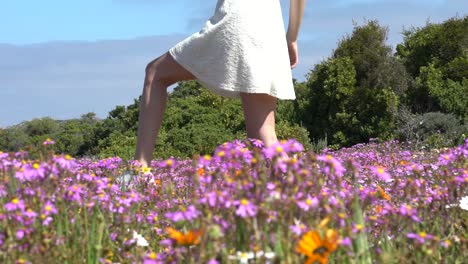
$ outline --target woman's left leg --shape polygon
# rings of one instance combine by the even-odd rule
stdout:
[[[135,156],[135,160],[139,161],[144,166],[149,166],[152,159],[154,148],[166,107],[167,99],[167,88],[178,81],[191,80],[196,79],[193,75],[179,64],[167,51],[166,53],[149,63],[146,68],[146,72],[140,107],[138,129],[137,143]]]

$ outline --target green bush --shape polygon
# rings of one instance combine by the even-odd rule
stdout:
[[[108,146],[104,148],[99,152],[98,156],[100,159],[104,159],[108,157],[119,157],[126,160],[134,159],[136,142],[136,135],[132,135],[128,134],[112,133],[107,140],[109,142]]]
[[[312,149],[312,145],[310,141],[309,134],[309,133],[306,128],[302,127],[299,125],[295,124],[291,124],[287,122],[283,121],[281,121],[276,123],[276,133],[279,141],[280,140],[284,139],[286,140],[290,139],[294,139],[296,140],[303,145],[305,150],[307,151]]]
[[[441,112],[454,114],[463,119],[468,119],[468,80],[468,15],[461,18],[455,17],[438,24],[429,23],[423,27],[419,28],[413,28],[404,32],[404,40],[402,44],[397,45],[397,51],[396,55],[405,66],[408,72],[414,79],[413,84],[408,88],[406,104],[414,111],[420,113],[441,111]]]
[[[464,125],[452,114],[446,114],[439,112],[431,112],[423,114],[413,114],[406,110],[401,110],[399,117],[399,124],[397,130],[397,135],[399,140],[412,142],[412,145],[418,148],[425,147],[432,148],[451,147],[462,143],[464,138],[468,131],[468,126]]]

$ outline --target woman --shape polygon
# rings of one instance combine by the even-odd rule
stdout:
[[[144,167],[149,166],[157,137],[165,110],[167,99],[167,88],[177,82],[187,80],[196,80],[205,87],[222,96],[241,99],[245,118],[248,137],[262,140],[267,147],[278,141],[275,131],[275,112],[277,99],[296,99],[292,82],[291,69],[298,64],[297,38],[305,7],[305,0],[290,0],[290,11],[288,31],[285,37],[280,0],[218,0],[214,14],[206,23],[202,30],[181,41],[164,54],[147,65],[139,116],[138,136],[135,159]]]

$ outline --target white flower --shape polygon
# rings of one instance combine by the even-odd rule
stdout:
[[[253,252],[242,252],[238,251],[236,255],[236,256],[231,255],[227,257],[229,258],[227,259],[238,260],[240,264],[248,264],[250,259],[260,258],[263,256],[267,259],[272,259],[275,257],[275,253],[273,252],[269,252],[259,251],[255,253]]]
[[[459,205],[457,204],[449,204],[444,207],[448,209],[449,208],[456,207]]]
[[[281,199],[281,195],[280,192],[274,191],[270,193],[268,197],[267,196],[265,200],[268,202],[272,202],[272,201]]]
[[[459,207],[464,210],[468,210],[468,196],[464,196],[466,197],[462,197],[462,199],[460,200],[458,204],[449,204],[444,207],[447,208]]]
[[[273,252],[268,252],[258,251],[260,252],[256,252],[256,257],[259,258],[263,256],[265,256],[266,259],[273,259],[275,257],[275,253]]]
[[[235,259],[239,260],[239,263],[242,264],[248,264],[248,263],[250,259],[254,259],[255,255],[253,252],[242,252],[238,251],[236,255],[237,256],[231,256],[233,255],[228,256],[228,259],[232,259],[237,260]]]
[[[459,205],[461,209],[466,210],[468,210],[468,196],[463,197],[459,202]]]
[[[146,239],[135,231],[133,231],[133,239],[136,240],[136,245],[139,246],[144,247],[149,246],[149,244]]]

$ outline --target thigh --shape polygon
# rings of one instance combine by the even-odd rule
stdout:
[[[149,63],[146,69],[147,75],[153,75],[155,78],[169,86],[177,82],[182,81],[193,80],[197,78],[190,72],[181,65],[171,56],[169,52],[166,53],[157,58]]]

